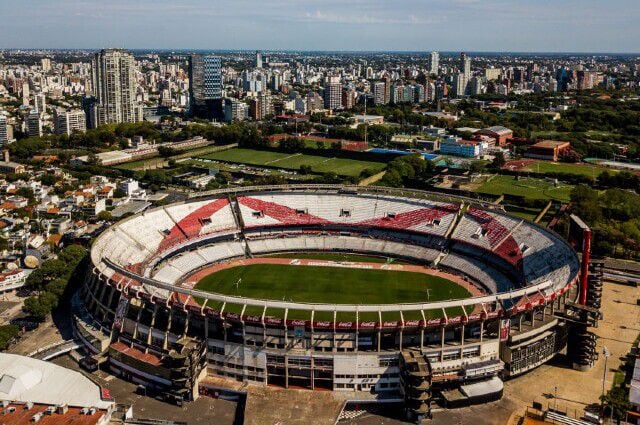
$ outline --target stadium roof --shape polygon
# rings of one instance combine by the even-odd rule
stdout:
[[[82,374],[48,362],[27,357],[12,354],[0,353],[0,400],[5,400],[19,402],[28,402],[51,405],[65,405],[75,407],[95,407],[101,409],[106,409],[113,405],[113,401],[104,401],[101,397],[101,389],[99,385],[93,382]]]

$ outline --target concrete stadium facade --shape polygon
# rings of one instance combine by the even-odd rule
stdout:
[[[75,304],[77,332],[96,355],[108,359],[112,371],[148,386],[169,390],[179,399],[194,398],[204,377],[212,376],[265,385],[343,391],[398,392],[424,414],[424,400],[450,400],[452,392],[478,383],[497,393],[496,380],[515,377],[542,364],[566,347],[568,325],[562,314],[576,296],[580,262],[572,247],[560,236],[536,224],[506,214],[495,206],[468,199],[416,191],[321,185],[253,187],[211,192],[182,203],[164,206],[116,223],[97,238],[93,246],[91,270]],[[313,304],[229,296],[196,290],[188,279],[204,267],[231,260],[283,252],[324,252],[329,251],[399,258],[459,275],[481,289],[483,294],[463,299],[409,304]],[[406,353],[428,365],[428,392],[410,387]],[[174,368],[185,378],[176,386],[171,375]]]

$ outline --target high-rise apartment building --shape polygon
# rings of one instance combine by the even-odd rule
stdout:
[[[43,58],[42,57],[41,62],[42,71],[46,73],[50,71],[51,71],[51,59],[49,58]]]
[[[22,102],[23,106],[29,106],[30,104],[29,100],[30,94],[30,89],[29,82],[25,80],[22,84]]]
[[[463,73],[468,82],[471,76],[471,60],[465,52],[462,52],[460,56],[460,72]]]
[[[247,104],[239,101],[235,99],[227,98],[224,102],[224,113],[226,122],[239,121],[245,120],[248,116],[249,108]]]
[[[263,92],[258,94],[256,98],[252,100],[249,106],[249,114],[251,118],[258,121],[263,119],[268,116],[273,114],[274,111],[271,97],[267,92]]]
[[[54,119],[55,133],[61,135],[70,135],[74,132],[86,132],[86,116],[84,110],[65,110],[59,108],[54,110]]]
[[[376,105],[380,105],[385,104],[385,100],[386,88],[385,82],[379,81],[381,82],[374,82],[372,86],[372,90],[374,98],[374,104]]]
[[[457,77],[456,86],[456,96],[462,96],[466,94],[468,85],[471,79],[471,60],[465,52],[462,52],[460,56],[460,64],[459,69],[460,73]],[[460,80],[460,74],[463,77]]]
[[[125,50],[119,49],[106,49],[95,54],[92,65],[92,75],[95,98],[95,125],[132,122],[136,122],[136,94],[137,88],[135,59],[132,54]]]
[[[27,116],[26,121],[26,130],[29,137],[38,137],[42,136],[42,122],[40,114],[36,109],[32,109]]]
[[[454,90],[457,97],[461,97],[465,95],[466,92],[467,82],[465,75],[461,72],[454,76],[454,81],[453,79],[454,86]]]
[[[501,78],[502,70],[499,68],[488,68],[484,70],[485,78],[488,81],[495,81]]]
[[[34,106],[37,111],[42,114],[46,112],[46,96],[42,93],[40,93],[34,96]]]
[[[366,70],[366,76],[365,74],[366,79],[372,79],[374,75],[373,68],[371,67],[367,67]]]
[[[439,71],[439,56],[440,58],[439,52],[434,51],[430,53],[429,70],[430,74],[433,74],[438,75]]]
[[[325,78],[324,91],[324,105],[326,109],[334,110],[338,109],[342,109],[342,90],[339,76],[329,76]]]
[[[5,146],[8,142],[8,133],[7,129],[8,129],[6,117],[4,115],[0,115],[0,146]]]
[[[355,106],[357,99],[357,94],[356,90],[352,89],[342,90],[342,107],[345,109],[351,109]]]
[[[222,118],[223,114],[222,107],[222,87],[221,58],[213,55],[191,55],[189,62],[190,106],[192,115],[208,119],[213,118]]]
[[[262,68],[263,64],[262,54],[260,51],[256,51],[255,62],[255,68]]]

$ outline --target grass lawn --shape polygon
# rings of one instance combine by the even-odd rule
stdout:
[[[568,203],[570,199],[570,193],[574,186],[562,183],[556,186],[551,182],[542,179],[528,178],[521,177],[518,181],[515,176],[499,175],[495,175],[475,190],[478,192],[493,195],[507,195],[522,196],[533,199],[550,199]]]
[[[115,168],[125,170],[132,170],[141,169],[152,164],[159,164],[165,161],[165,158],[157,157],[152,158],[135,161],[125,163],[116,165]]]
[[[461,286],[444,278],[413,272],[310,266],[297,266],[270,264],[254,264],[252,265],[235,267],[219,271],[203,278],[196,284],[196,289],[227,295],[264,299],[314,303],[357,304],[383,304],[425,302],[427,298],[427,289],[430,289],[430,301],[465,298],[470,296],[469,292]],[[235,287],[240,278],[240,283]]]
[[[381,162],[355,160],[302,154],[300,153],[287,153],[237,148],[209,154],[201,156],[200,158],[233,163],[238,163],[256,166],[264,166],[280,168],[290,170],[299,170],[300,166],[304,165],[311,166],[314,173],[320,173],[333,172],[340,175],[347,176],[359,176],[363,170],[368,169],[378,172],[382,170],[386,164]]]
[[[614,172],[616,171],[597,166],[586,164],[557,163],[546,161],[538,161],[526,167],[525,170],[535,172],[545,173],[558,172],[570,174],[575,174],[589,176],[595,178],[604,171]]]
[[[514,205],[504,204],[505,209],[508,213],[513,215],[530,221],[534,221],[542,209],[526,208]]]

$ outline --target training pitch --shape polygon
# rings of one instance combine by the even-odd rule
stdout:
[[[385,163],[379,162],[330,157],[317,155],[311,155],[299,153],[288,153],[238,148],[213,153],[198,157],[201,159],[258,166],[296,171],[302,166],[310,166],[314,173],[324,173],[333,172],[339,175],[348,176],[359,176],[362,171],[367,169],[373,172],[379,172],[385,167]]]

